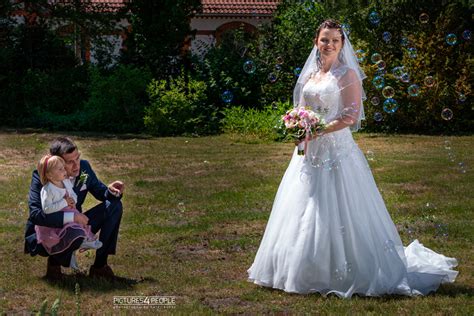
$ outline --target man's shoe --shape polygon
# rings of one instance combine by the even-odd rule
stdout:
[[[102,267],[98,268],[92,265],[90,268],[89,272],[89,276],[95,278],[102,278],[110,280],[114,280],[115,278],[114,272],[112,270],[110,266],[106,265]]]
[[[51,264],[50,256],[49,258],[48,256],[47,267],[46,278],[47,278],[51,280],[61,280],[63,277],[64,276],[61,271],[61,266],[59,265],[55,265]]]

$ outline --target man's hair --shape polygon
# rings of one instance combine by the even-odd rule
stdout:
[[[69,138],[67,137],[56,137],[58,138],[54,139],[50,145],[50,155],[61,156],[61,158],[64,154],[68,154],[74,152],[77,148],[76,144]]]

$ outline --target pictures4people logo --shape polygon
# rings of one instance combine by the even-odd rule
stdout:
[[[175,308],[176,304],[176,296],[113,296],[113,302],[114,308]]]

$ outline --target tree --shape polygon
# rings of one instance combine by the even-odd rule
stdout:
[[[200,0],[161,0],[157,1],[137,0],[129,3],[128,8],[130,12],[131,32],[125,43],[126,49],[123,54],[123,62],[149,67],[156,79],[164,79],[171,75],[176,74],[179,70],[181,65],[185,60],[183,49],[187,40],[193,34],[190,28],[190,19],[200,8]]]

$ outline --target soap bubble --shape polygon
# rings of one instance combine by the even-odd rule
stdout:
[[[228,103],[232,102],[233,98],[233,93],[229,90],[227,90],[223,92],[221,96],[222,100],[226,103]]]
[[[271,83],[275,83],[278,79],[277,75],[274,73],[270,73],[267,77],[268,81]]]
[[[384,248],[385,252],[393,252],[395,249],[395,245],[393,241],[391,240],[386,240],[384,243]]]
[[[470,40],[471,40],[472,34],[470,30],[467,29],[463,31],[462,35],[463,39],[467,41]]]
[[[377,26],[380,22],[380,17],[378,13],[374,11],[372,11],[369,15],[369,21],[372,25]]]
[[[390,32],[387,31],[383,33],[382,36],[383,40],[387,43],[391,40],[392,36]]]
[[[416,58],[417,56],[417,49],[413,47],[409,47],[411,48],[408,48],[408,54],[410,58]]]
[[[350,274],[352,271],[352,263],[346,261],[344,264],[344,269],[347,274]]]
[[[294,75],[298,77],[299,76],[300,76],[302,69],[303,68],[297,67],[296,67],[293,72],[294,72]]]
[[[186,207],[184,202],[179,202],[178,205],[178,210],[182,212],[184,212],[186,209]]]
[[[310,161],[310,163],[313,167],[318,168],[322,166],[323,162],[321,158],[317,156],[311,156]]]
[[[350,25],[346,23],[344,23],[342,24],[343,32],[344,30],[346,34],[349,35],[350,35],[351,31]]]
[[[343,122],[349,125],[352,125],[358,119],[359,115],[359,114],[358,110],[355,109],[355,105],[351,105],[353,106],[346,107],[342,110],[341,114],[341,118]]]
[[[256,68],[255,63],[251,60],[247,60],[243,65],[244,72],[246,72],[248,74],[253,74],[255,72]]]
[[[282,68],[280,64],[276,64],[275,66],[275,70],[277,71],[281,71]]]
[[[282,57],[280,56],[279,55],[276,59],[276,64],[279,64],[280,65],[284,63],[284,61]]]
[[[372,82],[376,89],[380,89],[383,88],[383,87],[385,83],[384,78],[380,76],[376,76],[372,81]]]
[[[378,62],[381,60],[382,60],[382,58],[381,54],[377,53],[373,53],[375,54],[372,54],[371,59],[372,63],[376,64]]]
[[[366,54],[364,50],[360,49],[359,49],[355,52],[358,62],[360,63],[364,61],[366,57]]]
[[[385,69],[386,65],[385,61],[381,60],[376,63],[376,64],[379,70],[384,69]]]
[[[404,66],[398,66],[393,68],[392,73],[393,74],[395,78],[400,79],[404,73]]]
[[[400,78],[401,81],[405,83],[408,83],[410,80],[410,75],[407,73],[403,73],[401,77]]]
[[[383,115],[379,112],[375,112],[374,115],[374,120],[377,122],[379,122],[383,120]]]
[[[385,86],[382,91],[382,95],[387,99],[389,98],[393,98],[395,94],[395,92],[394,88],[390,86]]]
[[[435,80],[433,76],[427,76],[426,78],[425,76],[424,82],[425,86],[429,87],[433,87],[435,83]]]
[[[300,175],[300,181],[304,183],[309,183],[311,180],[311,174],[308,172],[301,172]]]
[[[446,43],[451,46],[455,45],[457,42],[457,36],[453,33],[451,33],[446,36]]]
[[[464,94],[460,92],[458,94],[458,99],[461,103],[462,102],[466,101],[466,98],[465,94]]]
[[[413,84],[408,87],[408,93],[411,97],[415,97],[419,95],[419,86],[415,84]]]
[[[385,112],[390,114],[395,113],[399,106],[398,105],[397,101],[392,98],[389,98],[385,100],[383,104],[383,108]]]
[[[375,156],[373,151],[369,150],[367,150],[366,153],[366,159],[369,161],[374,161],[374,156]]]
[[[400,45],[404,47],[408,46],[409,42],[408,38],[404,36],[402,37],[401,37],[400,41]]]
[[[337,268],[336,268],[333,273],[333,278],[337,281],[342,281],[344,278],[344,272],[341,270]]]
[[[443,119],[447,121],[451,120],[453,117],[453,111],[449,108],[444,108],[441,113],[442,120]]]
[[[424,24],[428,23],[429,19],[429,15],[426,13],[421,13],[419,17],[419,21]]]
[[[380,102],[380,101],[379,97],[375,96],[371,98],[371,103],[375,106],[377,106]]]

